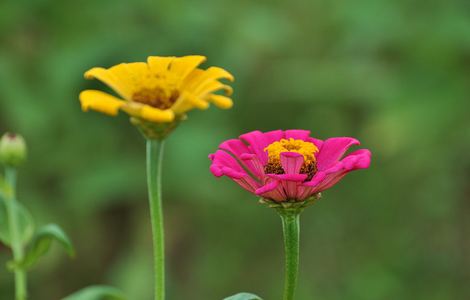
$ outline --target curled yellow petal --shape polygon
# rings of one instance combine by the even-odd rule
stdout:
[[[124,69],[123,64],[120,64],[109,69],[105,69],[100,67],[96,67],[89,70],[83,75],[87,79],[97,79],[107,85],[115,91],[125,99],[130,99],[132,92],[132,86],[129,81],[129,74],[127,73],[122,74],[122,69]]]
[[[196,108],[203,110],[207,109],[209,107],[209,103],[206,101],[205,101],[198,97],[189,94],[186,99],[186,101]]]
[[[125,106],[122,107],[122,110],[129,114],[129,115],[143,119],[152,122],[160,123],[171,122],[174,120],[174,112],[171,110],[163,110],[149,106],[144,104],[133,102],[127,102]]]
[[[227,79],[233,82],[234,76],[227,71],[221,68],[217,67],[211,67],[206,70],[196,69],[188,75],[183,84],[183,88],[193,92],[195,94],[201,94],[200,90],[209,85],[215,82],[218,82],[219,79]]]
[[[143,119],[153,122],[172,122],[174,119],[174,115],[173,111],[169,110],[163,110],[157,109],[147,105],[144,105],[139,116]]]
[[[231,98],[225,96],[212,94],[209,99],[213,103],[218,107],[224,109],[228,109],[232,107],[233,106],[233,102]]]
[[[196,55],[192,55],[190,56],[186,56],[178,58],[177,58],[171,63],[170,70],[173,73],[182,80],[188,76],[194,69],[206,60],[206,56]]]
[[[227,79],[230,81],[234,81],[234,76],[230,73],[224,69],[219,67],[211,67],[206,70],[207,76],[207,77],[215,79]]]
[[[122,106],[126,104],[126,102],[104,92],[96,90],[86,90],[80,93],[79,97],[83,111],[87,111],[90,109],[106,114],[113,116],[117,115],[119,110]]]
[[[218,81],[212,81],[200,86],[199,86],[193,91],[194,95],[201,96],[207,95],[207,94],[215,92],[219,90],[223,90],[227,96],[231,96],[233,93],[233,88]]]
[[[203,110],[207,109],[209,107],[209,103],[206,101],[187,92],[184,92],[178,99],[171,108],[176,114],[183,114],[190,110],[194,108],[197,108]]]

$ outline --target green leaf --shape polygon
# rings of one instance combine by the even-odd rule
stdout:
[[[110,286],[97,285],[95,286],[90,286],[78,291],[67,297],[62,300],[126,300],[126,298],[122,292],[115,288]]]
[[[254,294],[248,293],[240,293],[226,298],[223,300],[261,300],[263,299]]]
[[[70,240],[63,230],[59,226],[55,224],[50,224],[45,226],[41,227],[35,235],[30,245],[27,250],[24,260],[22,264],[23,266],[28,268],[34,265],[40,257],[47,253],[53,241],[58,242],[65,250],[69,256],[73,257],[75,253],[73,246]]]
[[[23,244],[24,245],[29,242],[34,232],[34,222],[32,217],[28,210],[21,204],[15,201],[13,205],[14,205],[14,210],[18,217],[20,238]],[[0,197],[0,241],[6,245],[11,247],[11,242],[9,224],[9,220],[7,210],[7,205],[6,201],[11,201]]]

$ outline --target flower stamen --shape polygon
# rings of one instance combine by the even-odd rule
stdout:
[[[179,96],[177,89],[173,90],[163,89],[159,87],[155,88],[144,88],[137,91],[133,93],[132,98],[133,101],[149,105],[156,108],[164,110],[170,108],[175,103]]]
[[[263,150],[268,152],[268,162],[264,168],[265,173],[270,174],[284,174],[285,172],[282,166],[280,161],[281,153],[288,152],[293,152],[301,154],[304,158],[304,162],[300,170],[300,174],[307,174],[308,176],[306,180],[310,180],[317,171],[315,153],[319,151],[315,144],[301,140],[291,138],[287,139],[282,139],[270,144]]]

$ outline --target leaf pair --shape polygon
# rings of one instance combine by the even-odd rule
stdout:
[[[18,202],[15,201],[10,203],[13,205],[13,213],[16,214],[18,222],[18,228],[20,240],[23,246],[28,245],[23,261],[17,262],[13,262],[9,264],[10,268],[14,268],[29,269],[37,262],[40,257],[47,253],[50,248],[53,241],[58,242],[65,250],[69,256],[74,256],[74,249],[70,240],[62,229],[57,225],[51,224],[41,227],[34,235],[34,230],[35,228],[33,218],[26,208]],[[9,220],[7,212],[6,201],[11,201],[9,200],[0,199],[0,241],[6,245],[11,247],[11,240],[9,228]]]
[[[48,252],[50,248],[53,241],[57,242],[63,247],[67,254],[71,257],[75,256],[75,251],[72,244],[70,240],[63,230],[59,226],[55,224],[50,224],[40,228],[33,238],[33,239],[27,250],[24,260],[22,264],[25,268],[29,268],[33,266],[37,261],[41,257]]]

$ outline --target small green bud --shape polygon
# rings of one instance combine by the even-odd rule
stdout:
[[[1,137],[0,142],[0,164],[11,167],[16,167],[22,164],[26,160],[27,152],[25,140],[22,136],[11,133],[6,133]]]

